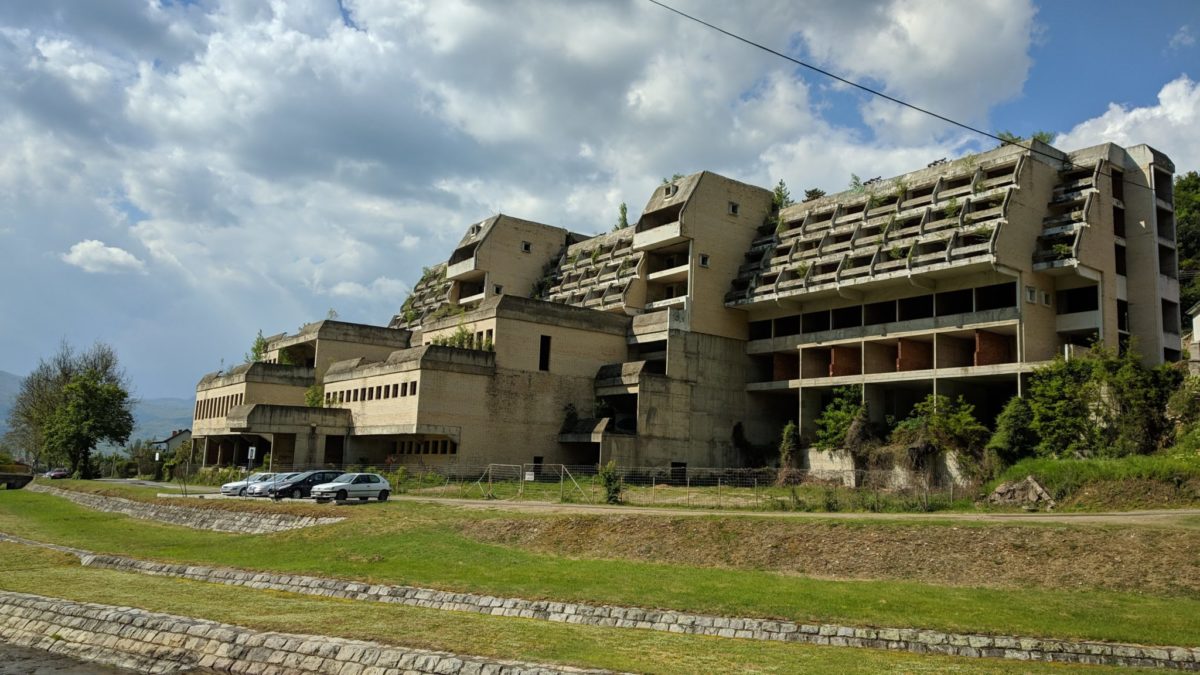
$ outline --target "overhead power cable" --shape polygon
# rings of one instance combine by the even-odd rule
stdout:
[[[1094,170],[1094,167],[1077,164],[1071,161],[1037,149],[1030,144],[1011,141],[987,131],[900,99],[811,64],[732,32],[657,0],[646,0],[653,4],[740,42],[852,87],[949,124],[1002,143],[1019,147],[1052,160],[1063,162],[1072,167],[1082,170]],[[1131,182],[1131,185],[1154,191],[1149,185]],[[1099,173],[1111,179],[1112,175],[1101,170]]]

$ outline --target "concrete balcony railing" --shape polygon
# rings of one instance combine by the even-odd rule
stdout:
[[[449,265],[446,271],[446,278],[452,280],[461,278],[477,271],[477,257],[473,256],[462,261]]]
[[[1066,314],[1060,314],[1056,316],[1056,331],[1061,332],[1079,332],[1094,329],[1099,330],[1100,326],[1100,313],[1097,309],[1091,311],[1077,312]]]
[[[680,221],[676,221],[636,232],[633,239],[633,249],[638,250],[649,250],[685,241],[687,237]]]

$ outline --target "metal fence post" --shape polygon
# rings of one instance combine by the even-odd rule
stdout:
[[[564,502],[564,477],[565,467],[560,464],[560,503]]]
[[[690,487],[690,474],[687,474],[685,469],[685,480],[686,484],[685,491],[686,491],[687,503],[689,507],[691,506]]]
[[[722,508],[721,493],[721,488],[722,480],[720,476],[718,476],[717,485],[717,493],[718,509]]]

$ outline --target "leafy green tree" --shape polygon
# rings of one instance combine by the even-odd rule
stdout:
[[[597,475],[605,494],[606,503],[613,504],[618,504],[622,502],[623,481],[615,462],[610,460],[607,464],[601,466],[598,471]]]
[[[65,463],[67,458],[51,449],[47,443],[46,431],[51,418],[63,403],[65,386],[77,375],[90,370],[98,373],[102,381],[115,384],[127,390],[127,381],[114,350],[106,344],[98,343],[80,353],[64,340],[49,359],[41,359],[31,373],[23,379],[9,414],[9,432],[6,436],[6,444],[19,449],[28,461],[36,465]]]
[[[1181,273],[1181,306],[1185,311],[1200,301],[1200,175],[1195,171],[1190,171],[1175,178],[1174,197],[1177,243],[1179,247],[1179,269]]]
[[[825,196],[826,192],[819,188],[811,188],[805,190],[803,202],[808,202],[819,198]]]
[[[780,179],[773,190],[772,205],[775,211],[785,208],[795,204],[790,195],[790,191],[783,179]]]
[[[930,395],[914,406],[909,416],[898,424],[892,434],[892,443],[909,443],[922,440],[938,452],[955,452],[965,456],[979,458],[989,430],[974,417],[974,407],[960,395],[956,400],[944,395]]]
[[[322,384],[318,383],[307,388],[305,392],[305,402],[307,407],[314,408],[324,407],[324,389]]]
[[[619,211],[618,220],[613,227],[613,231],[617,231],[629,227],[628,216],[628,208],[626,203],[622,202],[619,207]]]
[[[779,448],[779,458],[780,466],[784,468],[788,468],[794,465],[799,444],[798,429],[794,421],[789,420],[782,430]]]
[[[837,450],[843,447],[847,432],[862,408],[862,393],[859,385],[834,388],[832,401],[825,407],[815,421],[816,433],[814,447],[823,450]]]
[[[127,441],[133,429],[130,394],[117,383],[108,381],[97,371],[89,370],[72,377],[62,392],[62,401],[47,420],[45,433],[47,447],[53,452],[60,453],[67,458],[72,474],[88,478],[91,453],[99,442],[119,444]]]
[[[1029,403],[1032,414],[1031,428],[1038,437],[1037,454],[1046,457],[1115,457],[1153,452],[1171,442],[1172,426],[1167,416],[1167,402],[1182,380],[1182,373],[1168,365],[1148,370],[1141,363],[1133,344],[1120,356],[1104,346],[1094,346],[1089,355],[1069,360],[1057,359],[1050,365],[1035,370],[1030,378]]]
[[[985,449],[994,453],[1004,464],[1011,464],[1023,458],[1032,456],[1035,452],[1038,440],[1032,429],[1033,415],[1028,402],[1025,398],[1014,396],[1006,404],[996,419],[996,427]]]
[[[261,329],[259,329],[253,343],[250,351],[244,355],[244,362],[248,364],[263,361],[266,352],[268,344]]]

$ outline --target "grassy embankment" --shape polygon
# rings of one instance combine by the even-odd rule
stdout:
[[[1014,673],[1096,672],[1102,668],[923,656],[899,652],[821,647],[602,628],[424,609],[395,605],[309,597],[79,567],[72,557],[27,547],[0,543],[0,587],[10,590],[180,614],[235,624],[260,630],[340,636],[482,656],[569,664],[625,671],[685,674],[711,672],[783,673],[965,672]]]
[[[485,527],[488,519],[511,515],[472,512],[435,505],[395,503],[332,510],[349,518],[340,524],[270,535],[237,535],[191,530],[87,510],[58,498],[23,491],[5,493],[0,500],[0,532],[103,552],[146,558],[330,576],[524,597],[656,607],[734,616],[758,616],[859,625],[906,626],[944,630],[1185,645],[1200,645],[1200,599],[1183,595],[1156,595],[1088,589],[986,588],[890,580],[859,581],[820,579],[769,571],[655,563],[618,559],[574,558],[482,542],[463,533],[464,520]],[[704,545],[736,546],[737,542],[709,542]],[[529,516],[530,527],[538,527],[538,516]],[[930,561],[937,559],[937,551],[928,551]]]

